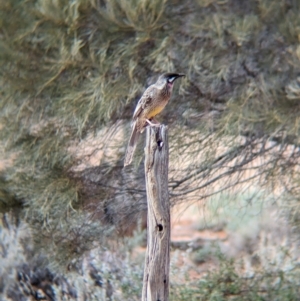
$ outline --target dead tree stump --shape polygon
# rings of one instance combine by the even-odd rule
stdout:
[[[145,154],[145,172],[148,210],[147,219],[147,249],[145,261],[143,285],[142,297],[142,301],[169,301],[169,276],[170,254],[170,209],[168,189],[168,168],[169,154],[167,128],[164,124],[159,127],[147,127]]]

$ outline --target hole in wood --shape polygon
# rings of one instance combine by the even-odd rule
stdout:
[[[160,151],[161,150],[164,144],[165,143],[161,140],[157,140],[157,144]]]
[[[161,232],[163,230],[163,226],[160,224],[157,225],[159,231]]]

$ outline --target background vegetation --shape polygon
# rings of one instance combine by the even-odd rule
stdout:
[[[92,249],[102,247],[104,254],[117,233],[121,237],[141,226],[146,207],[143,177],[142,150],[137,154],[132,167],[123,169],[123,158],[127,141],[131,116],[136,103],[146,86],[154,82],[161,72],[174,71],[187,73],[185,79],[178,83],[172,100],[160,119],[169,126],[170,154],[170,197],[173,205],[190,201],[205,201],[221,192],[242,193],[250,187],[273,196],[280,206],[297,233],[299,218],[299,179],[300,33],[300,4],[298,0],[201,0],[195,1],[151,0],[76,0],[72,1],[56,0],[0,1],[0,109],[0,149],[2,156],[0,175],[0,204],[3,220],[1,233],[26,225],[30,239],[20,235],[20,242],[33,240],[29,247],[18,245],[26,255],[12,264],[11,275],[33,254],[39,258],[36,264],[45,266],[49,269],[77,269],[83,255]],[[202,284],[191,292],[196,300],[224,300],[233,293],[244,293],[248,282],[238,278],[238,273],[230,263],[225,263],[216,274],[208,275],[209,282],[226,284],[227,279],[232,279],[238,287],[213,294],[214,289],[204,291]],[[276,280],[278,274],[274,273],[274,280],[267,282],[270,292],[253,285],[257,292],[251,300],[275,300],[272,291],[285,292]],[[289,291],[285,300],[295,300],[296,283],[285,277],[281,270],[281,283]],[[11,284],[1,279],[1,290],[7,295]],[[106,278],[112,280],[116,268],[112,267]],[[193,300],[180,291],[182,298],[175,300]],[[106,292],[110,291],[110,282],[106,280]],[[223,278],[225,269],[232,276]],[[133,300],[134,292],[126,297]],[[109,293],[102,298],[112,298]],[[136,288],[137,297],[141,290]]]

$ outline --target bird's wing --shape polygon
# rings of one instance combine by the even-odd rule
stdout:
[[[145,90],[145,91],[137,104],[136,108],[133,115],[133,120],[135,120],[139,117],[141,113],[151,102],[153,98],[153,89],[155,89],[152,85]]]

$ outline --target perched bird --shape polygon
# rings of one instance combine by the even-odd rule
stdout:
[[[142,133],[147,125],[154,126],[160,126],[153,118],[162,111],[167,104],[171,96],[174,83],[176,79],[186,75],[175,73],[165,73],[159,77],[156,83],[148,87],[143,94],[138,103],[134,112],[133,117],[132,130],[130,138],[125,155],[124,166],[130,165],[135,150],[140,133]]]

